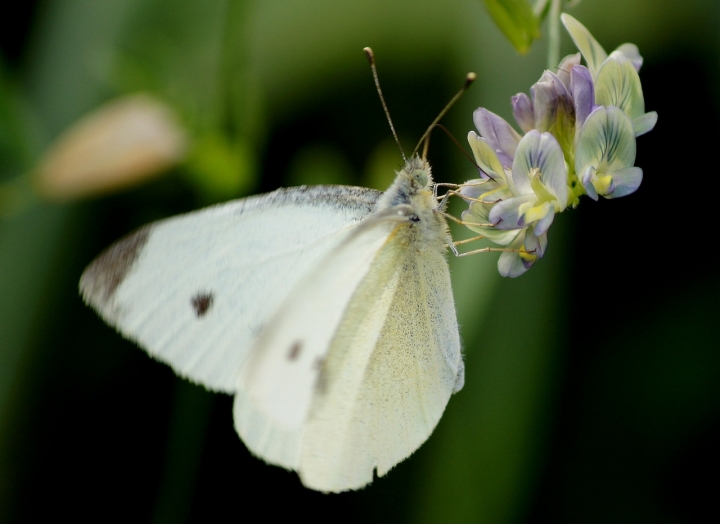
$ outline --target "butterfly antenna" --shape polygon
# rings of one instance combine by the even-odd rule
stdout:
[[[384,111],[392,133],[404,161],[407,163],[407,159],[399,140],[388,110],[380,85],[375,63],[374,54],[370,47],[366,47],[362,50],[366,55],[369,61],[377,91]]]
[[[426,143],[423,151],[423,158],[425,158],[427,152],[429,137],[430,134],[433,129],[449,110],[472,84],[476,80],[477,76],[474,72],[471,72],[466,75],[465,81],[462,87],[443,109],[427,129],[421,138],[413,151],[413,155],[416,154],[421,145],[421,144]]]

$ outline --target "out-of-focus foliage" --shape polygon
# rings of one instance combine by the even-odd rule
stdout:
[[[187,147],[187,138],[170,107],[147,95],[134,95],[113,100],[87,115],[65,131],[46,151],[34,172],[34,184],[39,193],[51,199],[67,200],[104,194],[137,184],[178,163],[184,157]]]
[[[483,0],[489,14],[518,52],[525,54],[535,40],[541,37],[540,27],[541,17],[535,14],[531,4],[526,0]]]
[[[252,517],[385,522],[700,522],[714,502],[712,487],[704,481],[717,470],[720,429],[720,371],[716,296],[720,286],[714,258],[688,249],[708,245],[707,228],[688,228],[682,219],[650,224],[660,206],[680,204],[666,193],[681,175],[667,151],[712,151],[719,131],[706,123],[718,120],[718,4],[713,0],[585,0],[572,12],[607,50],[632,40],[646,58],[641,75],[647,109],[659,112],[660,122],[654,132],[641,138],[637,161],[647,176],[634,197],[585,206],[558,217],[548,255],[529,273],[513,281],[497,277],[495,254],[450,261],[467,367],[466,386],[451,402],[435,433],[412,457],[361,492],[326,497],[303,489],[294,475],[251,458],[233,430],[230,397],[208,393],[180,379],[108,328],[77,296],[77,280],[85,265],[109,243],[144,223],[219,201],[290,184],[334,182],[386,187],[399,164],[361,48],[373,46],[385,95],[404,146],[409,150],[472,69],[480,78],[443,122],[459,138],[472,129],[472,111],[480,105],[511,119],[510,96],[529,89],[546,64],[543,39],[519,57],[477,0],[366,0],[342,3],[332,0],[50,0],[36,3],[27,27],[4,17],[0,66],[0,192],[24,196],[23,179],[61,132],[108,100],[143,90],[172,106],[191,141],[187,161],[161,177],[125,193],[73,204],[38,203],[0,222],[0,522],[42,521],[68,514],[78,521],[211,522]],[[441,133],[434,133],[429,156],[437,181],[460,182],[474,177],[474,169]],[[690,72],[693,100],[703,100],[702,111],[693,111],[674,81],[679,71]],[[712,155],[695,155],[691,173],[713,173]],[[694,206],[696,223],[712,223],[713,206]],[[702,178],[706,194],[718,192],[716,176]],[[574,49],[565,37],[563,55]]]

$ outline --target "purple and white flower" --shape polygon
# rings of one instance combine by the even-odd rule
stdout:
[[[638,73],[643,60],[634,44],[624,44],[608,55],[583,25],[567,14],[562,14],[562,21],[580,52],[566,57],[561,62],[556,73],[547,70],[530,89],[530,94],[520,93],[512,98],[513,115],[524,135],[520,135],[508,122],[484,108],[477,109],[472,117],[480,135],[470,131],[468,139],[478,166],[480,178],[464,183],[459,192],[470,204],[461,217],[468,227],[506,249],[499,258],[498,267],[501,275],[514,277],[523,273],[545,254],[547,243],[547,234],[556,214],[579,203],[580,196],[615,198],[631,194],[639,187],[643,176],[642,170],[634,165],[636,153],[636,137],[652,130],[657,120],[657,112],[646,113],[642,88]],[[588,66],[580,65],[581,54]]]
[[[596,105],[614,106],[623,110],[631,121],[633,125],[635,136],[639,136],[652,130],[657,122],[657,112],[645,113],[643,92],[638,73],[643,62],[637,46],[627,43],[620,46],[608,56],[606,52],[585,27],[570,15],[562,14],[561,19],[571,37],[585,59],[594,83]]]
[[[587,195],[597,201],[599,195],[609,198],[616,198],[631,194],[638,188],[642,180],[642,170],[634,165],[636,153],[636,142],[632,123],[622,110],[614,106],[600,106],[589,115],[584,124],[580,133],[575,154],[575,170]]]
[[[474,199],[462,217],[465,222],[472,224],[493,224],[493,227],[470,225],[467,226],[497,244],[510,247],[501,256],[499,267],[502,276],[518,276],[528,269],[539,258],[543,257],[547,241],[547,232],[556,214],[566,208],[568,199],[567,170],[562,150],[558,142],[550,133],[532,130],[511,147],[515,150],[512,166],[504,166],[490,141],[471,132],[469,139],[477,162],[481,170],[481,178],[465,184],[460,193],[464,196]]]

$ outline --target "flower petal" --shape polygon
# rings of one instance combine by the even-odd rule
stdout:
[[[513,114],[520,128],[526,133],[533,129],[534,129],[535,123],[534,112],[532,102],[526,93],[520,93],[512,97]]]
[[[503,166],[511,166],[517,145],[520,139],[520,135],[511,127],[509,123],[499,116],[482,107],[476,110],[473,114],[473,120],[481,136],[486,139],[496,152]]]
[[[522,138],[518,147],[513,165],[512,177],[519,194],[526,194],[533,191],[530,178],[539,172],[541,180],[550,194],[554,196],[560,203],[563,210],[568,199],[567,171],[563,154],[558,141],[549,133],[540,133],[535,129]]]
[[[595,101],[596,105],[614,106],[623,110],[631,120],[641,116],[645,113],[645,107],[642,87],[639,76],[631,61],[626,58],[621,53],[607,59],[600,68],[595,79]]]
[[[513,196],[504,180],[500,180],[500,183],[488,178],[481,178],[467,181],[461,185],[458,193],[466,202],[471,203],[471,199],[478,199],[493,203],[499,200],[510,198]]]
[[[610,56],[612,56],[617,53],[621,53],[627,58],[631,61],[636,70],[639,71],[643,63],[643,57],[640,55],[638,47],[634,44],[630,43],[625,43],[618,47]]]
[[[524,247],[527,252],[536,255],[537,258],[542,258],[546,252],[547,244],[547,233],[536,235],[533,231],[528,229],[526,232],[524,243]]]
[[[495,204],[489,214],[489,221],[494,224],[497,229],[505,230],[512,229],[520,229],[522,226],[518,223],[523,212],[522,208],[523,204],[533,202],[536,198],[534,194],[528,194],[504,200]]]
[[[488,228],[476,226],[465,226],[469,229],[484,236],[488,240],[499,245],[505,246],[513,242],[519,233],[519,229],[507,230],[500,230],[493,228]],[[462,219],[467,222],[480,222],[474,214],[468,210],[462,213]]]
[[[589,70],[594,79],[598,70],[607,57],[607,54],[602,47],[594,38],[584,25],[568,14],[562,13],[561,19],[571,37],[587,62]]]
[[[462,216],[463,221],[482,223],[489,223],[490,221],[489,214],[494,204],[489,204],[474,202],[470,204],[467,210],[463,211]],[[473,227],[479,227],[478,225]]]
[[[508,251],[510,252],[503,252],[498,260],[498,270],[502,276],[514,278],[526,272],[528,268],[524,264],[518,252]],[[512,249],[521,249],[525,238],[525,234],[523,230],[509,247]]]
[[[528,269],[524,264],[518,253],[512,252],[503,252],[498,260],[498,270],[501,276],[513,278],[517,277],[525,273]]]
[[[557,68],[557,73],[556,73],[558,77],[569,90],[570,87],[571,75],[571,71],[574,66],[580,65],[581,55],[580,53],[576,53],[567,56],[563,58]]]
[[[481,231],[477,231],[481,234],[486,238],[492,242],[499,245],[506,246],[514,241],[518,234],[518,230],[501,230],[486,228]]]
[[[557,101],[556,93],[551,80],[546,78],[546,74],[550,71],[546,71],[538,82],[530,88],[530,93],[533,101],[534,119],[534,124],[533,128],[542,131],[547,131],[551,126],[554,121]]]
[[[554,210],[551,206],[550,208],[543,218],[537,221],[532,231],[536,235],[541,235],[546,234],[549,228],[553,222],[555,214]]]
[[[458,192],[462,198],[468,197],[466,198],[477,199],[483,193],[487,191],[486,187],[488,183],[492,183],[492,179],[482,178],[477,179],[469,180],[462,184]]]
[[[606,198],[617,198],[626,196],[636,191],[642,181],[643,175],[642,169],[638,167],[630,167],[618,170],[611,173],[615,187],[611,194],[606,195]]]
[[[505,180],[504,169],[493,147],[489,144],[487,140],[479,136],[471,130],[468,135],[468,141],[470,145],[477,163],[482,170],[497,182]]]
[[[489,240],[500,245],[507,245],[513,241],[518,234],[518,230],[499,230],[494,228],[466,225],[469,229],[482,235]],[[488,215],[493,204],[472,203],[470,207],[461,214],[462,220],[469,223],[489,223]]]
[[[601,106],[591,113],[586,120],[580,133],[576,150],[575,163],[576,173],[584,173],[590,165],[603,174],[634,165],[636,153],[636,143],[632,124],[624,112],[614,106],[607,107]]]
[[[519,207],[520,217],[517,224],[521,227],[526,227],[536,223],[540,220],[544,219],[547,215],[549,213],[553,212],[553,206],[548,202],[532,202]]]
[[[572,95],[575,109],[576,127],[578,134],[587,117],[595,107],[595,97],[592,77],[588,69],[583,66],[576,66],[572,68],[571,75],[570,88]]]
[[[574,143],[575,135],[575,121],[573,101],[569,90],[557,75],[549,71],[545,71],[539,81],[531,87],[531,93],[533,100],[533,107],[535,119],[535,129],[542,132],[547,131],[552,133],[563,146],[564,150],[570,151]]]
[[[593,184],[592,183],[592,179],[595,173],[595,168],[592,166],[588,166],[585,171],[581,174],[580,180],[588,196],[592,199],[596,201],[598,200],[599,196]]]
[[[489,190],[478,197],[485,202],[490,203],[495,203],[504,200],[512,198],[514,196],[510,188],[506,185],[496,184],[495,182],[491,182],[496,186],[494,190]]]
[[[657,122],[658,117],[657,112],[653,111],[652,112],[646,113],[632,120],[634,131],[636,137],[640,136],[649,132],[654,128]]]
[[[482,217],[477,211],[480,211],[478,210],[469,209],[462,212],[461,217],[464,222],[469,223],[486,223],[487,219]],[[487,228],[471,225],[466,224],[465,228],[466,227],[472,231],[480,234],[485,235]]]

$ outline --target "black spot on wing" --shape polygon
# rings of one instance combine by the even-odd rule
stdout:
[[[291,347],[289,351],[287,356],[288,360],[293,361],[297,360],[301,352],[302,348],[302,344],[300,341],[296,341]]]
[[[214,295],[210,292],[199,292],[191,298],[191,304],[198,318],[202,317],[206,314],[213,304],[214,299]]]
[[[97,306],[107,303],[112,297],[119,286],[131,271],[147,242],[152,229],[152,225],[143,227],[113,244],[99,255],[85,270],[80,281],[80,290],[85,300]]]

